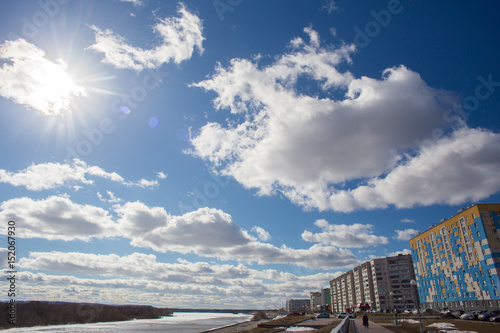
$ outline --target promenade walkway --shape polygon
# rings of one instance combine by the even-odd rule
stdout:
[[[359,316],[353,320],[360,333],[392,333],[392,331],[387,328],[386,328],[381,325],[369,320],[369,328],[364,327],[362,322],[362,318]],[[348,333],[356,333],[355,331],[351,331],[351,328]]]

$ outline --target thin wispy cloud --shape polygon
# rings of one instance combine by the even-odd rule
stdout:
[[[181,3],[178,9],[179,17],[157,18],[158,22],[154,25],[153,29],[161,38],[161,44],[150,49],[145,49],[130,45],[126,42],[125,38],[108,29],[102,30],[95,26],[91,26],[95,33],[95,43],[88,48],[104,55],[103,62],[111,65],[117,68],[130,69],[138,71],[148,68],[156,68],[165,63],[173,62],[179,64],[183,61],[190,59],[196,48],[200,54],[204,52],[203,43],[203,27],[201,19],[194,14],[188,11],[185,5]]]
[[[7,183],[13,186],[22,186],[31,191],[36,191],[47,190],[65,186],[77,186],[79,190],[82,185],[92,185],[95,181],[88,177],[96,177],[105,179],[128,186],[133,186],[145,188],[149,188],[159,186],[158,181],[142,179],[136,182],[127,181],[121,176],[114,172],[108,172],[97,166],[91,166],[79,159],[75,159],[70,163],[50,163],[33,164],[26,168],[17,172],[0,169],[0,183]]]
[[[127,3],[132,3],[133,5],[138,7],[143,6],[145,5],[144,1],[140,0],[120,0],[120,2]]]
[[[87,96],[86,90],[74,83],[68,72],[67,64],[62,59],[49,60],[44,51],[35,45],[23,39],[7,41],[0,45],[0,58],[2,65],[0,69],[0,96],[11,100],[16,103],[35,110],[42,115],[58,115],[64,112],[71,111],[74,107],[73,102],[77,96]]]
[[[338,8],[334,0],[325,0],[322,2],[321,9],[322,10],[323,10],[330,14],[338,9]]]

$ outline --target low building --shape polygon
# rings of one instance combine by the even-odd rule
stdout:
[[[286,301],[286,311],[290,313],[299,312],[306,312],[310,311],[310,299],[291,299]]]

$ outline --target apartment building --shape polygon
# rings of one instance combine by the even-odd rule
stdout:
[[[323,288],[321,291],[321,295],[322,311],[329,311],[331,307],[331,295],[330,288]]]
[[[500,307],[500,298],[499,294],[500,286],[500,204],[480,204],[459,210],[457,214],[448,219],[444,219],[437,225],[432,225],[429,229],[410,240],[410,244],[420,299],[421,308],[445,309],[488,309]]]
[[[370,304],[372,309],[380,311],[391,311],[395,309],[400,311],[416,309],[418,299],[418,295],[417,288],[410,283],[415,279],[413,267],[412,256],[400,254],[401,255],[370,260],[370,264],[372,273],[373,289],[373,297],[366,299],[366,303]]]
[[[286,311],[290,313],[299,312],[306,312],[310,310],[310,299],[290,299],[286,301]]]
[[[310,307],[311,311],[320,311],[321,309],[322,301],[321,292],[310,292]]]
[[[353,311],[367,308],[380,311],[387,311],[395,309],[402,310],[415,308],[418,297],[416,288],[410,284],[411,280],[415,278],[413,270],[412,255],[401,255],[375,259],[365,262],[351,270],[330,281],[330,285],[332,304],[332,311],[336,312]]]

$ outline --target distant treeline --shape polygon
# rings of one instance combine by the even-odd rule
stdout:
[[[16,302],[15,307],[15,326],[8,321],[9,316],[7,314],[13,312],[8,303],[1,303],[0,328],[24,327],[54,325],[106,322],[120,321],[136,319],[153,319],[172,314],[171,311],[165,308],[157,308],[150,306],[118,305],[109,305],[78,303],[56,303],[48,302],[32,301],[30,302]]]

